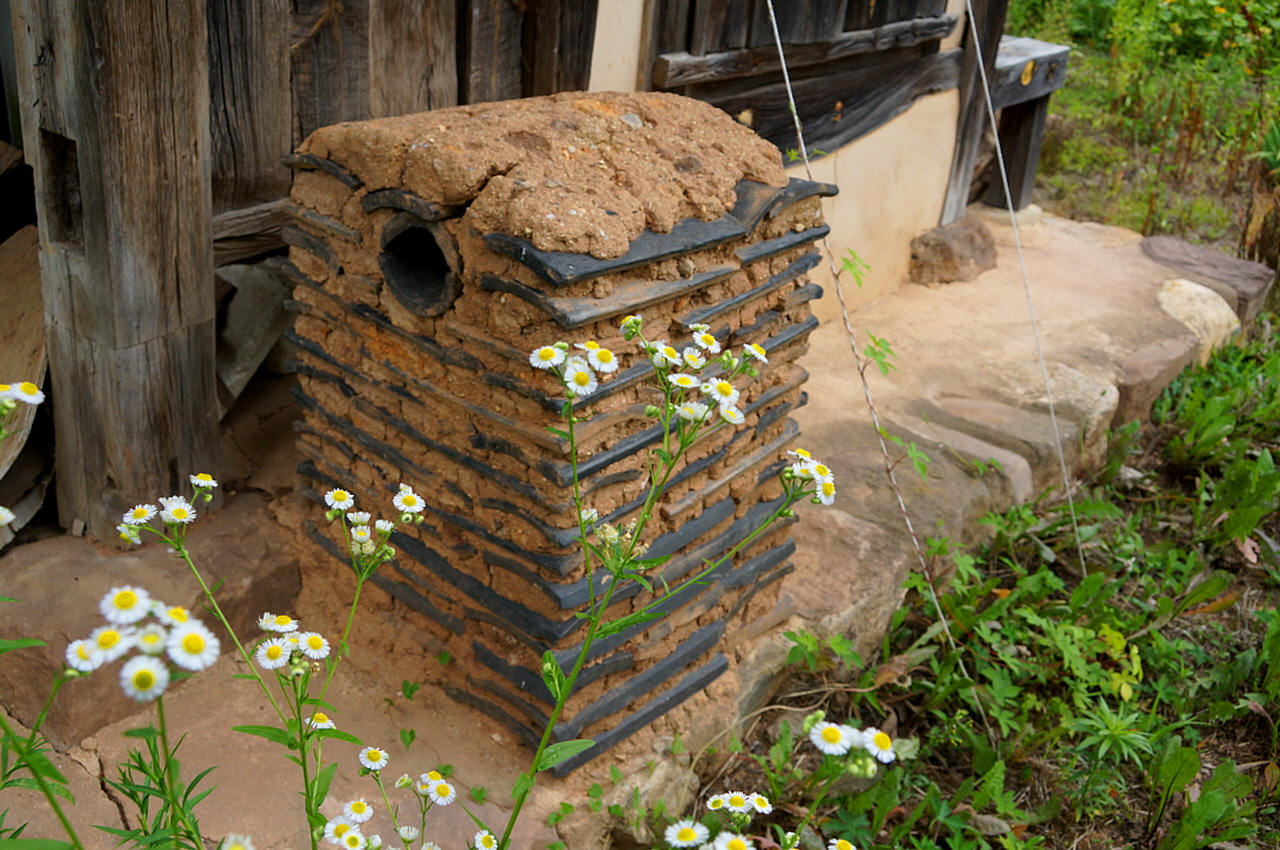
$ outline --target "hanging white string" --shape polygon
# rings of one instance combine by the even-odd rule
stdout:
[[[1081,572],[1087,571],[1073,494],[1074,489],[1065,458],[1052,390],[1032,296],[1018,225],[1017,216],[1014,210],[1006,164],[996,125],[996,118],[988,78],[982,61],[983,51],[973,7],[972,0],[965,0],[967,18],[974,49],[979,58],[977,75],[981,81],[987,115],[995,142],[995,162],[1000,176],[1009,217],[1039,365],[1044,384],[1048,408],[1063,485],[1072,525]]]

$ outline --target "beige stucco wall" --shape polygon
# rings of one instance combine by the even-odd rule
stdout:
[[[813,179],[838,185],[841,193],[824,201],[824,214],[831,228],[830,246],[839,259],[851,248],[871,267],[860,290],[848,275],[842,275],[843,291],[851,309],[882,296],[907,282],[910,258],[910,240],[938,225],[949,176],[959,109],[958,91],[954,89],[922,98],[900,116],[831,154],[812,162]],[[826,262],[809,275],[827,291],[824,298],[812,305],[821,320],[839,318],[839,307]],[[802,164],[787,170],[792,177],[807,177]]]
[[[920,99],[902,115],[826,157],[813,161],[813,179],[838,184],[841,194],[825,201],[825,215],[832,228],[830,245],[839,258],[851,247],[871,266],[861,291],[846,274],[841,281],[851,309],[882,296],[908,281],[911,239],[938,225],[949,175],[958,115],[958,93],[955,89]],[[590,82],[591,91],[630,91],[636,88],[645,4],[642,0],[600,0]],[[825,262],[810,275],[827,290],[825,297],[812,306],[821,320],[839,318],[839,309],[828,266]],[[964,17],[952,36],[942,42],[943,50],[959,45]],[[965,0],[948,0],[948,11],[963,15]],[[806,177],[803,164],[788,169],[791,176]]]

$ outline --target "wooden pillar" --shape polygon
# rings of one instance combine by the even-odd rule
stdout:
[[[940,225],[950,224],[962,215],[968,203],[968,197],[978,150],[987,126],[987,114],[983,83],[978,74],[985,74],[990,81],[1002,34],[1009,0],[972,0],[972,8],[981,44],[975,46],[970,22],[965,18],[962,23],[965,28],[963,61],[959,85],[960,108],[955,149]]]
[[[82,519],[92,535],[109,540],[126,506],[187,490],[186,475],[194,471],[213,471],[218,454],[210,178],[208,49],[205,0],[15,0],[13,12],[25,152],[35,171],[45,317],[53,391],[58,509],[64,527]]]

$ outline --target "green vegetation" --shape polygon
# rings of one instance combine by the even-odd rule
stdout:
[[[863,668],[848,643],[789,632],[796,678],[781,701],[798,709],[768,716],[719,770],[732,786],[765,788],[778,811],[816,809],[822,844],[842,838],[861,850],[898,847],[937,848],[1124,847],[1187,850],[1222,841],[1280,848],[1280,545],[1280,477],[1271,455],[1280,441],[1280,343],[1270,331],[1276,317],[1263,317],[1263,338],[1219,353],[1208,367],[1186,371],[1156,402],[1153,424],[1141,431],[1134,424],[1112,435],[1109,462],[1077,498],[1079,543],[1065,504],[1040,501],[985,518],[990,541],[975,553],[956,552],[945,539],[931,541],[931,579],[914,572],[879,659]],[[812,770],[790,717],[815,709],[892,731],[904,769],[882,770],[874,783],[853,779],[835,786],[825,806],[814,803]]]
[[[1052,97],[1035,199],[1050,211],[1073,218],[1119,225],[1149,234],[1169,233],[1191,241],[1236,247],[1248,202],[1250,167],[1278,149],[1268,133],[1280,134],[1273,121],[1280,99],[1280,6],[1277,0],[1028,0],[1011,4],[1006,31],[1073,46],[1066,86]]]

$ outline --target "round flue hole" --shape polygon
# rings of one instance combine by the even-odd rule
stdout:
[[[408,213],[401,213],[392,219],[384,229],[381,240],[382,246],[379,262],[385,282],[395,296],[411,311],[421,316],[436,316],[446,312],[460,293],[460,281],[450,260],[450,254],[456,255],[455,251],[446,251],[439,240],[446,239],[452,249],[451,239],[445,230]]]

